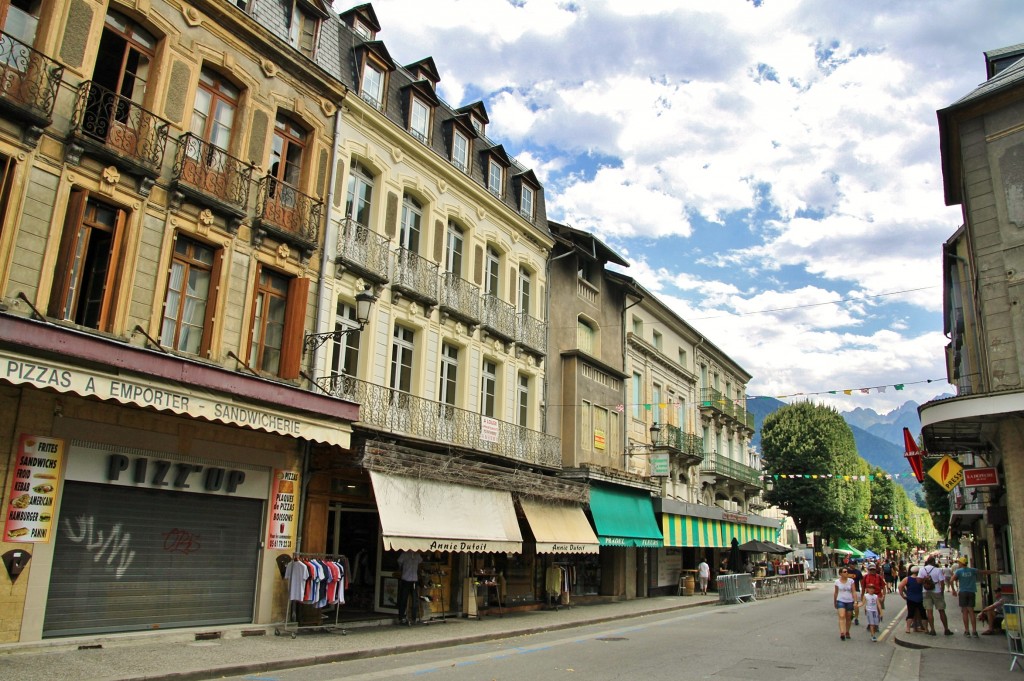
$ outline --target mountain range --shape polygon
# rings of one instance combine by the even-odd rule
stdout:
[[[870,464],[893,474],[900,474],[899,482],[912,498],[920,489],[920,485],[910,473],[910,469],[904,456],[903,427],[907,427],[915,437],[919,436],[921,428],[916,402],[909,401],[887,414],[879,414],[873,410],[859,407],[851,411],[839,413],[851,428],[859,455]],[[786,406],[785,402],[769,397],[760,397],[748,401],[748,411],[755,417],[755,433],[750,445],[760,452],[761,438],[761,427],[766,417],[781,407]]]

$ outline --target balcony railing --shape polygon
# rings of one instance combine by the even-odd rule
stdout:
[[[33,125],[43,128],[52,122],[52,113],[64,67],[52,59],[5,32],[0,33],[0,101],[6,109],[20,116]]]
[[[483,296],[483,317],[481,325],[486,331],[507,341],[514,341],[517,337],[517,317],[515,309],[512,305],[491,294]]]
[[[428,307],[432,307],[438,303],[438,265],[431,261],[405,248],[400,248],[392,252],[392,268],[390,279],[392,291],[423,304]]]
[[[137,171],[155,178],[159,175],[169,134],[169,123],[130,99],[107,89],[91,81],[85,81],[78,87],[70,134],[99,156],[113,160],[127,161]]]
[[[763,483],[760,478],[760,472],[753,468],[735,461],[716,453],[706,453],[700,469],[702,473],[711,473],[729,478],[757,488],[763,488]]]
[[[379,234],[350,218],[345,218],[338,235],[337,252],[337,264],[347,270],[351,270],[361,276],[379,284],[387,283],[388,279],[389,251],[389,240],[384,236]]]
[[[479,325],[481,318],[481,298],[479,288],[470,282],[451,272],[445,272],[442,276],[439,307],[441,311],[464,321],[472,326]]]
[[[253,166],[233,157],[224,150],[189,132],[179,138],[172,179],[176,189],[205,205],[225,211],[234,216],[244,216],[247,210]]]
[[[543,321],[531,316],[525,312],[519,313],[519,342],[527,349],[539,355],[543,356],[547,354],[547,324]]]
[[[317,380],[321,388],[336,397],[358,403],[360,407],[360,423],[367,427],[453,446],[470,449],[526,464],[556,468],[561,466],[560,442],[556,437],[499,420],[495,442],[482,439],[484,420],[480,414],[435,401],[427,400],[404,392],[341,375],[334,375]]]
[[[692,456],[702,459],[704,459],[703,438],[694,434],[685,433],[679,427],[669,424],[663,424],[662,429],[660,444]]]
[[[310,252],[316,248],[323,203],[271,175],[267,175],[259,181],[258,206],[258,226],[279,238]]]
[[[729,398],[718,390],[711,388],[702,388],[701,393],[701,399],[700,408],[705,409],[710,409],[738,422],[753,431],[755,424],[754,416],[738,403]]]

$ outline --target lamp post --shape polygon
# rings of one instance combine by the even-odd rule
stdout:
[[[339,329],[329,332],[307,334],[304,339],[304,351],[314,352],[329,339],[338,342],[345,335],[363,330],[369,320],[372,307],[378,298],[369,288],[356,295],[356,321],[358,325]]]

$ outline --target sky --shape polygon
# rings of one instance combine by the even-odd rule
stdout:
[[[809,399],[846,411],[861,407],[885,413],[911,400],[921,403],[956,390],[945,381],[940,248],[962,223],[960,208],[944,206],[936,112],[967,94],[985,79],[984,51],[1024,42],[1024,4],[1017,0],[859,0],[853,3],[824,0],[377,0],[371,3],[382,27],[378,37],[401,65],[432,57],[440,73],[439,96],[455,108],[482,99],[489,113],[488,138],[500,143],[543,182],[548,218],[595,234],[632,264],[626,271],[752,375],[747,392],[791,401]]]

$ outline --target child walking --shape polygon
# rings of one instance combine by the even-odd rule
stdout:
[[[880,617],[878,587],[874,584],[870,583],[866,585],[862,600],[867,622],[867,629],[871,636],[871,641],[876,642],[879,629]]]

